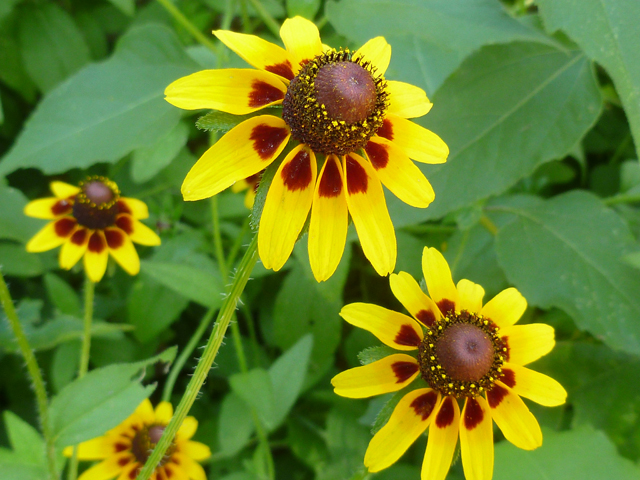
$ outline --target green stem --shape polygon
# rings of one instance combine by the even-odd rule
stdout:
[[[231,267],[233,267],[235,260],[244,240],[244,238],[249,229],[250,225],[251,217],[247,216],[243,224],[242,229],[240,233],[237,237],[229,253],[227,260],[227,264]]]
[[[45,386],[43,378],[35,356],[19,321],[8,287],[0,270],[0,301],[10,325],[17,340],[18,345],[26,364],[36,396],[41,425],[45,441],[47,458],[49,471],[49,479],[54,480],[58,479],[56,464],[56,460],[55,447],[50,426],[48,407],[48,400]]]
[[[78,375],[78,379],[82,378],[87,373],[89,364],[91,340],[91,330],[92,326],[95,283],[85,274],[84,295],[84,313],[83,332],[80,361]],[[76,480],[78,468],[78,445],[74,445],[68,469],[67,480]]]
[[[603,203],[608,206],[624,203],[636,203],[640,202],[640,194],[618,194],[618,195],[604,199]]]
[[[276,21],[262,5],[258,0],[249,0],[252,5],[264,22],[269,29],[276,38],[279,38],[280,32],[280,26]]]
[[[217,50],[213,42],[203,35],[198,29],[179,9],[168,0],[157,0],[177,22],[183,26],[197,41],[217,54]]]
[[[492,236],[496,236],[498,229],[497,227],[490,218],[483,214],[480,218],[480,223]]]
[[[214,249],[215,251],[216,259],[218,263],[223,282],[226,282],[228,275],[228,268],[225,259],[223,249],[220,228],[218,202],[217,196],[213,196],[211,199],[211,207],[213,230]]]
[[[248,248],[235,275],[231,289],[222,306],[208,342],[183,396],[171,420],[165,429],[161,438],[139,474],[136,480],[147,480],[160,462],[175,436],[184,419],[187,415],[208,375],[225,335],[239,298],[247,283],[258,258],[257,249],[257,233]]]

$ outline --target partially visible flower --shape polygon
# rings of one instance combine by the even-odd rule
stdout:
[[[50,187],[55,196],[32,201],[25,206],[24,213],[30,217],[52,220],[27,243],[26,248],[28,252],[41,252],[62,246],[59,257],[60,268],[71,269],[83,256],[85,271],[92,282],[100,281],[106,270],[109,253],[127,273],[134,275],[138,273],[140,268],[140,261],[132,242],[144,245],[155,246],[160,244],[160,239],[156,233],[139,221],[149,216],[147,205],[138,199],[121,197],[117,185],[105,177],[93,176],[82,182],[78,187],[58,181],[51,182]]]
[[[244,179],[240,180],[233,184],[231,188],[234,193],[237,193],[242,191],[247,190],[245,197],[244,204],[247,209],[251,210],[253,206],[259,184],[261,173],[258,173]]]
[[[172,404],[163,401],[154,410],[149,400],[145,399],[138,407],[133,414],[119,425],[102,436],[82,443],[78,447],[78,460],[102,460],[84,472],[77,480],[110,480],[117,477],[118,480],[134,480],[161,436],[173,413]],[[167,451],[150,478],[154,480],[207,480],[203,467],[197,462],[210,458],[211,452],[208,446],[191,440],[197,429],[198,423],[194,417],[186,417]],[[65,456],[71,456],[74,447],[67,447],[64,451]]]
[[[382,184],[406,204],[425,209],[436,196],[429,182],[412,160],[425,163],[444,163],[449,153],[447,146],[436,134],[408,120],[426,114],[432,106],[423,90],[407,83],[385,80],[384,75],[390,62],[391,48],[383,37],[376,37],[354,52],[344,49],[335,50],[322,44],[317,27],[310,21],[296,17],[283,22],[280,33],[285,49],[255,36],[220,30],[214,32],[217,38],[256,69],[226,69],[201,71],[175,81],[165,89],[166,100],[177,107],[190,110],[208,108],[242,116],[272,106],[282,106],[281,117],[271,114],[254,116],[241,122],[204,153],[185,178],[182,191],[185,200],[197,200],[215,195],[233,184],[264,169],[277,159],[292,138],[294,147],[285,157],[274,176],[265,200],[258,233],[258,247],[261,260],[266,268],[279,270],[287,260],[309,216],[309,257],[312,270],[317,281],[327,280],[336,271],[345,247],[349,214],[353,220],[365,255],[380,275],[386,275],[394,270],[397,252],[395,232],[386,205]]]
[[[391,355],[369,364],[342,372],[332,379],[336,394],[352,398],[363,398],[400,390],[421,376],[429,388],[417,387],[401,398],[386,424],[375,434],[365,454],[364,463],[371,473],[392,466],[426,429],[430,427],[421,480],[442,480],[446,477],[459,436],[463,467],[467,480],[490,480],[493,472],[493,419],[507,439],[519,448],[531,450],[542,445],[542,434],[538,423],[520,397],[525,397],[547,407],[565,403],[566,392],[559,382],[523,366],[550,352],[555,343],[553,327],[543,324],[515,325],[527,307],[526,299],[514,288],[506,289],[483,306],[484,289],[466,278],[454,285],[447,262],[438,250],[425,248],[422,261],[423,271],[430,297],[424,294],[417,282],[406,272],[390,276],[391,290],[413,318],[375,305],[358,303],[345,306],[340,313],[347,322],[371,332],[386,345],[404,352],[416,352],[417,356],[401,353]],[[464,399],[462,411],[457,403]]]

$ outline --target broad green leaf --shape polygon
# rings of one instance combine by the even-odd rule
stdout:
[[[66,282],[58,276],[52,273],[47,273],[44,277],[44,283],[50,300],[61,313],[81,318],[82,312],[78,295],[74,289]]]
[[[301,418],[294,416],[290,416],[287,421],[287,443],[297,458],[313,469],[321,469],[326,462],[328,457],[328,452],[323,433],[321,430],[306,418]]]
[[[20,2],[20,0],[2,0],[0,3],[0,21],[11,12],[16,4]]]
[[[149,276],[159,283],[179,294],[202,305],[209,307],[217,307],[221,305],[224,297],[225,289],[220,278],[219,274],[197,268],[187,264],[170,263],[151,261],[142,261],[142,272]]]
[[[34,102],[37,93],[36,87],[31,80],[25,70],[18,40],[16,15],[12,15],[7,18],[0,21],[0,66],[0,80],[13,89],[20,93],[21,96],[30,103]],[[5,115],[8,119],[8,101],[5,105]]]
[[[56,393],[61,391],[64,387],[73,381],[77,374],[78,370],[81,351],[81,341],[67,342],[58,346],[54,352],[51,364],[50,377],[50,381],[53,388]],[[93,358],[95,341],[92,341],[92,349],[91,353]]]
[[[0,96],[0,124],[1,126],[4,121],[4,115],[2,106],[1,95]]]
[[[43,273],[43,265],[40,257],[26,251],[24,245],[20,245],[12,243],[6,243],[0,242],[0,264],[3,274],[12,276],[23,277],[31,277],[39,275]]]
[[[365,470],[362,463],[367,446],[371,438],[369,428],[359,423],[358,418],[362,412],[355,410],[348,410],[334,407],[327,416],[325,437],[330,456],[330,460],[317,473],[317,480],[330,480],[340,478],[351,479],[356,471]]]
[[[538,2],[542,18],[547,28],[552,31],[561,29],[579,45],[588,56],[603,66],[611,77],[617,89],[631,127],[636,146],[636,150],[640,153],[640,52],[637,47],[639,39],[637,21],[640,16],[640,2],[632,0],[541,0]]]
[[[109,0],[113,5],[125,14],[129,16],[133,16],[135,12],[135,0]]]
[[[292,18],[296,16],[301,16],[310,20],[313,20],[319,9],[321,4],[321,0],[286,0],[287,17]]]
[[[256,368],[244,373],[233,375],[229,378],[230,385],[233,392],[246,403],[246,405],[255,410],[261,421],[268,430],[272,430],[277,426],[275,423],[275,398],[271,379],[268,372],[261,368]]]
[[[166,329],[179,318],[180,314],[188,306],[188,299],[145,275],[141,275],[136,281],[130,291],[127,303],[128,320],[135,328],[133,334],[141,343],[146,343],[152,340],[161,332]]]
[[[173,129],[160,139],[153,145],[136,149],[133,153],[131,167],[131,177],[135,183],[142,183],[148,181],[171,162],[185,145],[188,137],[188,129],[185,123],[179,121]]]
[[[89,50],[82,34],[69,14],[55,3],[43,3],[36,5],[27,5],[19,9],[18,32],[21,52],[25,68],[31,78],[41,91],[48,92],[65,79],[89,62]]]
[[[132,413],[142,400],[148,397],[155,388],[155,384],[145,386],[141,385],[144,369],[158,362],[173,362],[177,349],[173,347],[156,356],[140,362],[125,364],[115,364],[91,371],[86,376],[71,383],[52,399],[50,406],[50,417],[52,432],[57,446],[61,448],[81,442],[102,435],[120,423]]]
[[[485,47],[463,63],[459,70],[448,79],[433,99],[434,107],[422,123],[440,136],[448,143],[451,153],[446,164],[435,166],[422,166],[436,191],[436,199],[426,211],[411,208],[413,218],[438,218],[447,213],[504,191],[545,162],[562,157],[570,151],[597,119],[601,108],[601,99],[594,76],[592,64],[579,51],[568,52],[544,45],[532,43],[516,43],[507,45]]]
[[[332,0],[327,2],[325,12],[331,24],[339,33],[361,45],[373,37],[383,35],[392,48],[391,65],[385,77],[415,84],[426,90],[430,96],[436,91],[448,75],[452,73],[467,56],[484,45],[517,41],[536,41],[544,43],[552,43],[547,37],[511,18],[497,0],[343,0],[339,2]]]
[[[195,70],[195,63],[187,56],[170,29],[153,24],[148,24],[132,29],[120,39],[112,57],[105,62],[89,65],[50,92],[37,107],[10,151],[0,162],[0,175],[4,175],[18,168],[37,167],[47,174],[59,173],[75,167],[85,168],[97,162],[114,162],[134,149],[152,144],[172,130],[179,120],[180,111],[163,100],[163,90],[170,82]]]
[[[362,365],[366,365],[372,363],[388,356],[397,352],[396,350],[384,345],[379,345],[377,346],[369,347],[365,349],[358,353],[358,359]]]
[[[222,132],[227,132],[244,121],[255,116],[268,114],[272,114],[277,116],[281,116],[281,107],[269,107],[271,108],[262,109],[256,112],[244,115],[233,115],[225,112],[217,111],[212,111],[198,118],[196,122],[196,126],[199,130]]]
[[[518,448],[506,441],[500,442],[495,448],[494,480],[511,480],[515,478],[522,480],[564,480],[568,479],[597,480],[607,479],[628,480],[640,478],[640,469],[629,460],[622,457],[617,453],[614,446],[604,433],[585,427],[576,430],[561,432],[543,429],[543,446],[533,451],[526,451]]]
[[[640,353],[640,295],[640,277],[635,269],[625,263],[622,258],[627,254],[638,251],[638,246],[625,222],[613,211],[605,207],[601,201],[590,193],[574,191],[543,202],[537,206],[519,208],[507,206],[501,210],[517,215],[516,220],[499,229],[496,240],[498,259],[508,278],[523,294],[531,304],[545,308],[558,307],[571,315],[579,328],[587,331],[613,348],[636,354]]]
[[[224,398],[220,408],[218,434],[218,441],[220,445],[221,451],[225,456],[233,456],[247,445],[255,428],[251,412],[246,403],[234,393],[229,393]]]
[[[0,185],[0,205],[3,205],[0,209],[0,238],[14,240],[25,244],[38,230],[46,225],[44,221],[28,217],[24,215],[23,210],[28,201],[24,194],[18,190],[13,188]]]
[[[12,450],[13,457],[26,465],[30,465],[46,469],[47,464],[44,439],[36,429],[16,415],[10,411],[6,410],[3,413],[3,417]]]

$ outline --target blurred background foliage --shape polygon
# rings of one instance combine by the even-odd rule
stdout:
[[[487,300],[510,284],[518,288],[530,302],[523,322],[543,322],[555,326],[558,346],[533,367],[560,380],[569,392],[567,405],[550,410],[529,404],[544,428],[544,446],[535,452],[520,451],[497,435],[495,479],[640,478],[640,167],[637,154],[640,138],[640,3],[635,0],[181,0],[0,0],[0,261],[23,324],[42,367],[52,401],[57,446],[98,436],[121,421],[150,393],[154,404],[164,395],[177,404],[195,364],[198,350],[189,356],[171,392],[163,362],[180,353],[221,304],[228,277],[252,235],[242,193],[223,192],[215,201],[183,202],[179,190],[186,172],[216,136],[194,127],[200,113],[182,112],[163,101],[163,88],[177,78],[202,69],[248,66],[209,33],[223,25],[279,43],[269,22],[300,14],[318,23],[325,44],[355,48],[374,36],[384,35],[394,52],[386,77],[424,87],[435,107],[417,122],[439,134],[451,148],[446,165],[420,165],[436,190],[436,200],[427,210],[415,209],[386,196],[398,237],[398,270],[421,278],[420,256],[424,245],[443,249],[456,279],[468,278],[485,286]],[[358,352],[378,343],[370,333],[350,327],[337,316],[342,305],[359,300],[401,310],[385,279],[376,276],[351,232],[341,265],[331,280],[317,285],[310,271],[304,236],[282,271],[275,273],[257,266],[237,314],[238,336],[229,336],[191,413],[201,422],[196,439],[209,445],[215,453],[206,466],[210,479],[249,480],[268,478],[268,457],[273,457],[277,479],[418,479],[426,438],[421,438],[393,468],[368,476],[361,464],[375,418],[391,395],[369,400],[346,400],[333,394],[328,380],[338,372],[358,364]],[[82,270],[60,271],[56,251],[28,255],[23,245],[45,223],[22,215],[26,201],[47,195],[52,178],[74,183],[89,174],[104,174],[116,181],[125,195],[142,199],[150,206],[149,224],[163,237],[161,247],[141,249],[142,273],[133,278],[113,266],[97,286],[90,375],[75,383],[82,326]],[[33,398],[12,334],[4,320],[0,324],[0,408],[4,411],[0,437],[0,475],[3,479],[38,480],[46,475]],[[198,42],[186,23],[170,12],[174,6],[208,42]],[[215,224],[220,227],[223,265],[214,248]],[[256,433],[256,421],[268,436],[268,450]],[[458,461],[447,478],[464,478]],[[145,378],[133,375],[147,365]]]

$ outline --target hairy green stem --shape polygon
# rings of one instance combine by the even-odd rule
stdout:
[[[10,325],[17,340],[18,347],[25,361],[30,378],[35,392],[42,431],[45,441],[47,459],[50,479],[55,480],[58,478],[56,463],[56,453],[49,421],[48,400],[47,394],[43,378],[35,356],[21,325],[19,320],[9,291],[2,272],[0,270],[0,301]]]
[[[177,22],[183,26],[197,41],[214,52],[215,54],[217,50],[213,42],[203,35],[198,29],[177,7],[168,0],[157,0]]]
[[[84,313],[83,332],[80,361],[78,375],[78,379],[82,378],[87,373],[89,364],[91,340],[91,332],[93,316],[93,310],[95,287],[95,283],[85,274],[84,295]],[[76,480],[78,468],[78,447],[76,444],[73,448],[72,455],[69,463],[67,480]]]
[[[161,438],[139,474],[136,480],[148,480],[173,440],[184,419],[187,415],[208,375],[223,340],[238,301],[250,277],[252,271],[258,259],[257,246],[257,233],[248,247],[237,271],[230,291],[223,304],[210,337],[192,377],[180,402],[171,420],[165,429]]]

